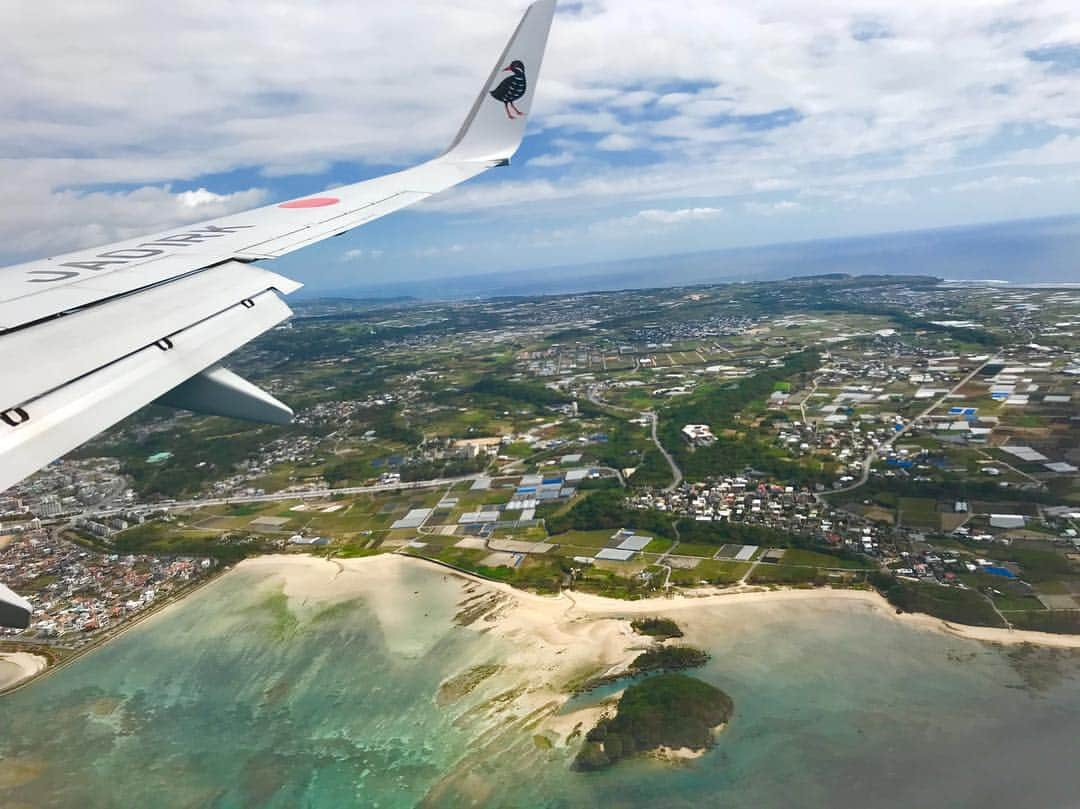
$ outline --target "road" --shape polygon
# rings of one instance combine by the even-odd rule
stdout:
[[[866,484],[869,478],[873,464],[880,456],[884,452],[892,448],[895,443],[935,410],[948,400],[948,398],[963,387],[987,365],[995,361],[999,361],[997,357],[992,357],[975,368],[944,394],[935,400],[921,413],[907,422],[902,429],[896,432],[886,441],[869,453],[863,462],[862,469],[859,479],[853,484],[823,493],[824,494],[840,494],[855,490]]]
[[[663,585],[665,589],[669,588],[672,569],[671,565],[666,562],[667,558],[675,552],[681,543],[681,533],[678,527],[679,520],[676,518],[671,521],[672,528],[675,535],[675,539],[671,547],[662,554],[659,557],[654,564],[666,570],[666,576]]]
[[[296,492],[283,492],[261,495],[203,499],[163,503],[155,505],[141,505],[130,510],[154,510],[165,507],[172,509],[221,505],[325,498],[337,495],[347,495],[437,488],[475,480],[481,476],[475,474],[459,477],[381,485],[322,489]]]
[[[800,409],[803,426],[809,426],[807,421],[806,404],[816,392],[818,385],[818,379],[815,377],[812,382],[811,386],[803,397],[800,402]]]
[[[658,416],[654,411],[648,411],[638,412],[630,409],[608,403],[600,398],[595,388],[589,388],[586,394],[587,400],[596,406],[606,408],[610,410],[648,419],[651,423],[651,439],[666,460],[672,472],[673,482],[663,490],[667,493],[676,489],[683,482],[684,476],[673,457],[664,447],[658,439]]]
[[[683,481],[683,474],[672,456],[664,447],[659,440],[658,435],[658,417],[655,412],[649,411],[642,414],[649,419],[651,423],[651,437],[653,442],[657,448],[665,458],[671,470],[673,477],[673,482],[663,489],[666,492],[670,492],[675,490]]]

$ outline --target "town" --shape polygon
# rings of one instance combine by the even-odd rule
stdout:
[[[252,553],[285,552],[348,556],[385,552],[408,553],[541,591],[572,587],[627,598],[690,587],[873,586],[902,606],[990,624],[1080,632],[1080,422],[1076,405],[1080,377],[1080,292],[943,285],[930,279],[828,276],[823,279],[663,290],[442,304],[317,302],[237,355],[237,366],[298,408],[296,422],[288,428],[264,427],[151,407],[0,496],[0,579],[34,603],[33,626],[6,638],[74,650]]]

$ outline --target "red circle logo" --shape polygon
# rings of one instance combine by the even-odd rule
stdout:
[[[334,205],[340,202],[339,198],[329,197],[316,197],[306,199],[296,200],[280,204],[278,207],[285,209],[303,209],[325,207]]]

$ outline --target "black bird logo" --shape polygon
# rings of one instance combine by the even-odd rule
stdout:
[[[503,103],[508,117],[513,120],[517,117],[525,117],[524,113],[515,106],[515,102],[521,99],[527,91],[527,82],[525,66],[520,60],[515,60],[503,70],[514,74],[504,79],[491,93],[494,98]]]

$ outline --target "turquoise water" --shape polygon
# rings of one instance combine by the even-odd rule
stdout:
[[[1043,654],[1019,663],[995,649],[915,630],[883,617],[844,609],[764,606],[699,612],[690,625],[690,641],[708,648],[714,658],[699,675],[733,695],[737,715],[712,752],[684,767],[635,761],[601,774],[577,774],[567,768],[573,750],[539,748],[531,735],[508,721],[492,725],[483,709],[508,683],[497,675],[460,701],[441,708],[433,698],[443,678],[476,664],[498,662],[513,647],[488,632],[453,625],[462,583],[417,564],[402,580],[393,632],[363,598],[331,606],[285,602],[278,579],[261,570],[231,573],[195,596],[60,672],[0,701],[0,803],[5,807],[341,807],[482,806],[505,807],[890,807],[894,806],[1065,807],[1080,806],[1073,763],[1080,720],[1080,684],[1075,657]]]

